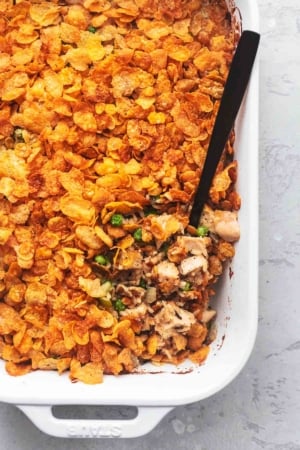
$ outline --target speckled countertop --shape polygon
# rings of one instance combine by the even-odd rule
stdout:
[[[300,175],[300,0],[259,0],[262,38],[260,52],[260,262],[260,306],[258,334],[255,348],[246,366],[237,378],[221,392],[204,401],[175,409],[149,434],[140,438],[125,440],[91,440],[57,439],[45,435],[35,428],[23,414],[12,406],[0,403],[0,449],[5,450],[42,450],[54,448],[62,450],[91,450],[102,448],[109,450],[166,450],[170,449],[207,450],[300,450],[300,385],[299,381],[300,367],[300,335],[299,331],[300,305]]]

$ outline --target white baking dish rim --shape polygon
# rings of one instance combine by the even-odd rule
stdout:
[[[243,181],[248,185],[242,198],[248,212],[243,217],[243,210],[240,216],[242,230],[247,230],[247,237],[242,237],[243,244],[237,244],[237,256],[241,245],[245,246],[243,252],[248,260],[245,264],[247,273],[237,289],[245,291],[238,296],[249,299],[245,304],[237,306],[237,316],[242,307],[245,324],[233,320],[229,323],[228,312],[224,316],[220,329],[224,331],[213,345],[209,362],[200,368],[181,367],[176,371],[171,367],[156,368],[157,376],[152,366],[150,373],[146,370],[144,375],[139,374],[123,375],[116,377],[108,376],[102,386],[88,386],[80,383],[71,384],[66,376],[59,377],[53,373],[42,373],[43,381],[37,372],[18,378],[11,377],[5,373],[4,364],[0,363],[2,391],[0,395],[0,401],[14,404],[27,415],[38,428],[48,434],[60,437],[96,438],[105,437],[120,437],[124,438],[141,436],[149,432],[159,423],[161,419],[177,405],[192,403],[211,396],[229,384],[240,372],[246,363],[254,346],[257,328],[258,304],[258,139],[258,97],[259,85],[258,62],[256,62],[250,83],[247,97],[240,112],[236,127],[242,136],[238,132],[236,148],[245,144],[249,151],[243,153],[241,162],[238,154],[239,166],[247,168],[247,176],[243,171]],[[136,405],[138,413],[134,419],[126,420],[104,420],[60,419],[53,416],[52,405]],[[258,8],[256,0],[236,0],[235,3],[242,13],[243,28],[258,31]],[[230,276],[221,281],[227,285],[231,284],[231,274],[235,272],[243,274],[243,260],[236,257],[233,263],[233,268],[229,268]],[[233,330],[244,327],[242,342],[235,342],[234,338],[227,339],[226,328]],[[228,296],[226,307],[234,314],[234,309],[230,307],[231,300]],[[184,382],[178,380],[185,371]],[[205,384],[200,381],[205,372]],[[227,347],[230,351],[222,349]]]

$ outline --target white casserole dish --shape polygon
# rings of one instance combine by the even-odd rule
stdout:
[[[142,368],[142,373],[117,376],[106,376],[103,384],[90,386],[79,383],[72,384],[67,375],[60,376],[55,372],[36,372],[20,377],[12,377],[7,374],[1,360],[0,364],[1,390],[0,401],[14,404],[26,414],[39,429],[51,435],[62,437],[123,437],[136,437],[147,433],[175,406],[195,402],[208,397],[222,389],[236,377],[245,364],[253,348],[256,335],[258,308],[257,277],[258,243],[258,66],[256,62],[246,98],[240,112],[236,125],[236,141],[235,148],[239,166],[239,176],[237,188],[242,198],[242,207],[239,214],[241,229],[241,238],[236,247],[236,255],[231,265],[224,273],[214,302],[218,312],[217,318],[218,336],[204,365],[196,368],[187,363],[177,368],[170,366],[157,367],[149,365]],[[138,407],[138,414],[136,418],[128,420],[89,420],[59,419],[54,416],[51,408],[55,405],[112,405],[130,405]],[[258,13],[256,0],[236,0],[235,4],[240,11],[242,18],[242,28],[258,31]],[[230,8],[233,2],[229,0]]]

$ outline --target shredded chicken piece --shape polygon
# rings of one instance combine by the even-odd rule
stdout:
[[[223,239],[228,242],[234,242],[240,239],[240,229],[239,224],[237,218],[237,212],[233,211],[213,210],[206,205],[202,217],[201,224],[205,226],[213,233],[217,234]]]
[[[178,333],[186,333],[190,328],[196,321],[195,317],[192,313],[177,306],[174,302],[171,301],[166,303],[163,307],[155,316],[155,330],[160,334],[162,338],[166,340]]]
[[[209,310],[205,310],[202,315],[202,322],[207,323],[211,321],[216,315],[216,311],[212,309],[207,309]]]
[[[182,236],[178,236],[175,242],[168,251],[168,257],[173,263],[178,263],[187,257],[188,254],[194,255],[201,256],[206,259],[208,258],[207,246],[211,243],[211,239],[208,237],[202,237]]]
[[[215,224],[215,231],[220,237],[226,241],[230,242],[234,242],[240,239],[240,228],[237,220],[237,216],[236,212],[226,211],[216,211],[214,220]]]
[[[201,237],[183,236],[179,236],[176,241],[176,243],[179,247],[183,247],[187,252],[189,252],[194,255],[202,255],[206,257],[207,257],[207,247],[211,241],[210,238],[206,237]]]
[[[123,284],[119,284],[116,288],[116,294],[120,296],[125,296],[130,298],[133,299],[135,304],[140,303],[144,297],[146,292],[143,288],[136,286],[127,286]]]
[[[207,260],[205,257],[201,256],[191,256],[181,261],[180,266],[180,271],[182,275],[186,275],[189,273],[199,270],[206,272],[207,270],[208,265]]]
[[[121,316],[124,318],[132,320],[136,320],[143,319],[147,313],[148,308],[145,303],[141,303],[141,304],[134,308],[126,309],[125,311],[121,312]]]
[[[163,293],[170,293],[174,291],[178,288],[180,281],[179,276],[179,272],[177,268],[174,263],[164,260],[154,267],[153,274],[154,272],[154,278],[156,278],[159,286]]]

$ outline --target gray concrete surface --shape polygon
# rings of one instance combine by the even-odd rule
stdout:
[[[96,449],[117,450],[166,450],[170,449],[211,450],[300,450],[300,431],[299,427],[300,411],[300,335],[299,331],[300,303],[300,147],[300,0],[259,0],[262,38],[260,54],[261,71],[260,106],[260,246],[260,306],[258,335],[254,351],[245,368],[235,380],[221,392],[206,400],[195,404],[176,408],[149,434],[143,437],[129,440],[90,440],[58,439],[47,436],[36,429],[23,414],[12,406],[0,404],[0,449],[5,450],[44,450],[54,448],[64,450],[92,450]]]

